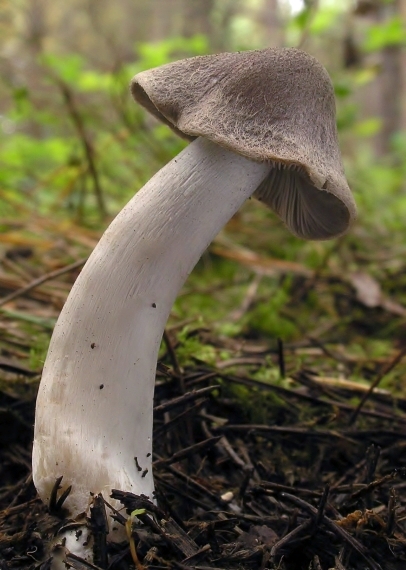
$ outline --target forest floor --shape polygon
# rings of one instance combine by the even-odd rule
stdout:
[[[222,569],[323,570],[393,570],[406,568],[406,399],[399,388],[404,380],[404,345],[394,339],[390,354],[366,357],[349,350],[354,340],[354,326],[359,333],[394,325],[404,330],[405,311],[395,302],[396,294],[373,304],[367,295],[375,286],[361,273],[353,277],[352,284],[324,275],[300,275],[301,294],[290,298],[290,311],[300,310],[304,293],[317,287],[321,278],[336,305],[347,318],[348,325],[328,341],[306,333],[291,343],[267,341],[247,331],[231,339],[199,325],[180,340],[175,327],[168,329],[157,370],[154,424],[154,472],[159,508],[129,493],[116,493],[124,508],[116,516],[117,524],[124,524],[135,508],[156,516],[140,515],[124,545],[108,544],[103,528],[96,531],[97,553],[93,567],[68,557],[71,568],[129,568],[218,570]],[[50,568],[46,555],[48,539],[66,522],[56,486],[53,504],[45,508],[37,498],[30,474],[35,400],[43,358],[39,345],[46,346],[53,324],[83,261],[73,263],[68,270],[50,264],[48,259],[19,244],[7,247],[0,276],[0,293],[10,296],[0,312],[0,570]],[[211,346],[215,355],[227,351],[227,358],[208,363],[190,353],[185,365],[176,355],[191,338],[201,346]],[[96,510],[112,514],[109,507],[97,501]],[[265,380],[267,369],[276,380]],[[352,380],[355,371],[364,381]],[[95,531],[95,518],[87,523]]]

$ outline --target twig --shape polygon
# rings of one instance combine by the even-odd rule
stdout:
[[[243,300],[240,307],[236,309],[230,314],[229,319],[234,322],[240,321],[244,315],[250,308],[254,300],[258,290],[261,281],[263,276],[262,273],[256,273],[252,281],[248,286]]]
[[[347,500],[345,503],[347,505],[352,505],[356,501],[369,494],[376,489],[380,487],[387,482],[395,479],[398,475],[398,471],[394,471],[376,480],[369,483],[369,484],[353,493]]]
[[[53,271],[38,278],[32,281],[27,285],[19,289],[0,299],[0,307],[4,306],[7,303],[21,296],[34,289],[45,282],[51,280],[71,271],[80,267],[85,264],[87,258],[83,258],[69,265],[57,270]]]
[[[281,379],[285,379],[286,375],[286,371],[284,353],[284,347],[283,342],[281,338],[277,338],[278,363],[280,376]]]
[[[197,399],[211,392],[215,389],[219,389],[219,385],[214,385],[200,389],[188,392],[181,396],[173,398],[170,400],[154,407],[154,414],[163,412],[168,411],[178,406],[182,406],[186,403]]]
[[[391,488],[390,491],[388,506],[388,516],[386,526],[386,532],[388,536],[392,535],[395,526],[396,520],[396,509],[397,499],[396,490],[393,488]]]
[[[320,526],[321,523],[323,518],[326,505],[329,495],[329,493],[330,489],[328,485],[324,488],[324,491],[320,500],[318,508],[317,516],[315,520],[315,524],[316,528]]]
[[[339,526],[336,522],[324,515],[323,514],[322,521],[325,525],[325,526],[337,534],[350,545],[353,549],[357,551],[362,558],[368,563],[373,570],[382,570],[380,565],[371,559],[368,554],[368,548],[358,541],[343,528]],[[319,515],[319,511],[311,505],[305,501],[287,493],[282,493],[281,496],[297,506],[302,508],[316,520]]]
[[[101,494],[94,496],[92,505],[90,508],[90,525],[93,538],[93,550],[94,564],[103,568],[107,568],[108,564],[107,544],[108,524],[104,500]]]
[[[195,404],[186,406],[186,409],[179,413],[175,416],[171,417],[161,424],[154,428],[154,439],[161,436],[163,433],[167,434],[176,428],[180,421],[184,421],[187,417],[198,413],[200,408],[209,402],[209,398],[204,398],[198,400]],[[166,418],[168,412],[164,412]],[[212,434],[206,436],[210,438]],[[155,409],[154,414],[155,416]]]
[[[28,488],[32,483],[32,475],[30,474],[24,480],[23,484],[20,486],[20,481],[17,485],[21,487],[20,488],[18,492],[14,495],[14,497],[11,502],[8,506],[7,510],[8,510],[14,506],[15,506],[21,496],[26,492]]]
[[[355,423],[361,410],[365,403],[371,395],[374,390],[388,373],[392,371],[395,366],[402,360],[406,353],[406,344],[398,353],[383,369],[378,375],[372,383],[368,391],[364,395],[357,407],[354,411],[350,418],[349,423],[350,426]]]
[[[233,461],[234,463],[244,470],[248,468],[247,464],[243,461],[235,451],[231,445],[229,441],[225,435],[222,435],[220,443],[228,455]]]
[[[223,436],[214,436],[210,438],[192,445],[184,449],[182,449],[176,452],[169,457],[164,459],[162,458],[154,461],[154,466],[158,465],[166,464],[175,463],[179,461],[196,453],[211,447],[217,443]]]
[[[291,531],[278,541],[273,546],[271,550],[271,557],[274,558],[279,550],[293,540],[304,533],[304,532],[308,531],[313,524],[313,520],[306,520],[297,527]]]
[[[182,375],[182,371],[177,358],[175,350],[170,337],[166,329],[165,328],[163,335],[163,339],[165,343],[168,353],[169,356],[176,374],[180,376]]]
[[[54,76],[53,78],[60,90],[64,99],[66,107],[70,115],[82,144],[88,165],[89,171],[93,180],[95,195],[98,204],[99,210],[103,218],[105,217],[107,213],[95,161],[94,156],[94,150],[86,131],[82,117],[78,111],[71,91],[67,84],[58,77]]]

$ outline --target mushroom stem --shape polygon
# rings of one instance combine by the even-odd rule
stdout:
[[[152,451],[153,394],[158,350],[166,321],[179,290],[204,251],[219,231],[252,193],[270,171],[269,164],[255,162],[202,139],[197,139],[152,178],[121,211],[105,232],[74,285],[55,328],[46,361],[37,399],[33,461],[34,483],[43,501],[48,503],[56,477],[63,476],[63,489],[72,484],[72,490],[64,505],[72,517],[88,509],[90,491],[108,497],[112,487],[153,497]]]

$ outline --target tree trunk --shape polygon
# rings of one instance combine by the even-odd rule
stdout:
[[[404,82],[402,70],[406,65],[403,61],[405,57],[403,48],[399,45],[388,45],[378,53],[374,53],[371,59],[379,69],[376,79],[363,90],[364,116],[375,116],[381,118],[382,128],[374,140],[375,151],[378,157],[390,153],[392,136],[402,127],[402,109]],[[371,24],[384,24],[390,19],[401,14],[401,10],[405,11],[405,0],[396,0],[391,3],[376,2],[368,4],[367,8],[362,4],[363,9],[357,13],[368,19]]]
[[[400,63],[399,67],[400,85],[400,123],[399,127],[406,132],[406,48],[404,45],[400,47]],[[399,7],[398,8],[400,16],[404,25],[405,25],[406,21],[406,0],[398,0]]]
[[[380,146],[380,150],[382,154],[390,153],[392,137],[401,127],[402,76],[401,71],[402,49],[400,45],[386,46],[382,52],[381,94],[381,105],[382,127]],[[400,0],[395,0],[393,3],[381,6],[381,21],[384,21],[395,16],[399,15],[400,4]]]
[[[30,0],[26,5],[26,40],[30,50],[36,54],[41,52],[43,41],[47,33],[46,13],[47,14],[45,3],[46,5],[46,0]]]
[[[211,40],[213,33],[211,18],[214,5],[214,0],[183,0],[183,6],[182,10],[183,18],[183,27],[182,34],[186,37],[190,37],[196,34],[204,34]]]
[[[181,34],[182,25],[182,4],[183,0],[153,0],[152,3],[153,6],[152,11],[153,13],[151,35],[151,41],[159,41],[172,36],[176,36]]]
[[[259,13],[259,23],[262,31],[263,45],[267,47],[282,45],[283,41],[282,25],[280,21],[279,6],[278,0],[263,0],[263,6]]]

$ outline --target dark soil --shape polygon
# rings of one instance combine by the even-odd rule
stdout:
[[[118,491],[113,492],[130,513],[139,507],[156,514],[154,518],[141,515],[142,522],[133,526],[132,540],[137,552],[139,568],[213,568],[348,569],[402,569],[406,563],[406,442],[406,401],[395,400],[388,394],[370,395],[368,407],[361,411],[355,424],[350,422],[354,407],[347,403],[354,388],[321,385],[314,374],[304,371],[296,375],[297,385],[291,388],[278,387],[250,379],[236,358],[233,375],[198,364],[180,374],[160,364],[157,380],[155,424],[155,476],[159,509],[141,498]],[[30,476],[30,448],[32,437],[34,395],[29,389],[25,398],[1,394],[1,500],[0,568],[48,568],[44,560],[47,541],[65,521],[49,513],[37,498]],[[110,567],[98,559],[101,568],[133,568],[135,563],[128,544],[111,548]],[[246,386],[259,408],[255,411],[243,404]],[[97,532],[102,547],[109,551],[104,533]],[[72,568],[85,568],[79,561],[69,559]],[[253,424],[253,418],[263,415],[268,420]],[[126,523],[122,513],[118,523]]]
[[[370,393],[352,382],[332,380],[340,369],[347,378],[355,368],[376,384],[399,363],[405,351],[394,351],[390,358],[360,362],[306,335],[296,344],[275,347],[256,339],[218,339],[205,329],[190,333],[219,350],[226,348],[234,357],[211,366],[198,361],[183,367],[177,362],[177,339],[172,332],[165,337],[167,350],[158,366],[155,401],[154,446],[154,470],[159,508],[120,489],[112,493],[126,508],[116,514],[97,497],[88,524],[96,539],[95,565],[85,564],[73,556],[68,557],[68,568],[162,569],[365,570],[398,570],[406,568],[406,400],[380,389]],[[2,336],[8,335],[8,343],[0,355],[0,570],[50,568],[48,542],[66,522],[56,482],[53,504],[44,507],[37,497],[30,475],[35,395],[40,375],[23,357],[25,340],[19,327],[13,327],[13,314],[2,319]],[[135,509],[143,509],[132,525],[127,524],[129,540],[119,546],[106,541],[104,508],[107,517],[114,516],[119,524],[124,524]],[[14,308],[38,315],[38,305],[43,319],[59,310],[63,295],[53,296],[53,310],[48,312],[46,301],[50,294],[39,290]],[[373,327],[373,315],[387,325],[393,317],[378,308],[362,321],[358,305],[358,326]],[[257,381],[259,371],[274,370],[274,381]],[[354,302],[346,296],[346,310]]]

